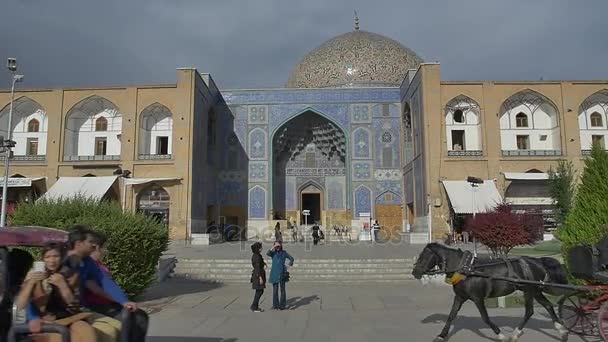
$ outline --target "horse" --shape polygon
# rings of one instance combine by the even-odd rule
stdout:
[[[452,323],[461,307],[467,300],[472,300],[479,311],[483,320],[493,331],[500,341],[517,341],[523,333],[523,328],[533,314],[533,300],[535,299],[547,310],[562,341],[567,341],[568,332],[561,321],[557,316],[552,305],[543,293],[556,294],[564,294],[560,290],[546,286],[527,284],[519,284],[502,280],[491,279],[494,277],[504,277],[517,278],[523,280],[564,284],[568,283],[566,272],[562,266],[557,260],[547,257],[537,258],[527,257],[499,260],[494,260],[483,258],[473,258],[471,253],[446,247],[437,243],[428,243],[416,260],[412,273],[416,279],[420,279],[424,275],[432,273],[438,267],[437,273],[445,273],[447,279],[451,280],[455,296],[451,310],[443,329],[433,342],[440,342],[445,341]],[[485,299],[504,296],[512,293],[517,290],[523,291],[525,303],[525,314],[521,322],[514,331],[509,340],[490,319],[485,306]]]

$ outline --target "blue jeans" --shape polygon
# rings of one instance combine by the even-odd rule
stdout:
[[[286,305],[286,294],[285,283],[286,282],[282,281],[279,283],[274,283],[273,286],[273,303],[272,308],[275,309],[285,309]],[[279,284],[280,286],[281,293],[280,302],[279,300]]]

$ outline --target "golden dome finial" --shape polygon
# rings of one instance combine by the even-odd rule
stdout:
[[[354,10],[354,28],[355,30],[359,30],[359,20],[356,10]]]

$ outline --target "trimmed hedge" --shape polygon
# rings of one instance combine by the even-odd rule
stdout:
[[[168,232],[164,226],[151,218],[140,213],[123,213],[120,203],[107,201],[101,202],[80,197],[51,201],[42,199],[32,203],[21,203],[10,216],[9,221],[11,225],[37,225],[67,230],[74,225],[79,224],[86,225],[106,235],[108,239],[108,252],[104,261],[111,271],[114,279],[131,298],[139,296],[155,281],[157,264],[161,254],[168,248]]]

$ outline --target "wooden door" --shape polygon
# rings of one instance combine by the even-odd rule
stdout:
[[[375,216],[373,220],[377,220],[381,228],[381,237],[388,239],[397,239],[402,231],[403,219],[401,205],[397,204],[376,204],[375,209]]]

